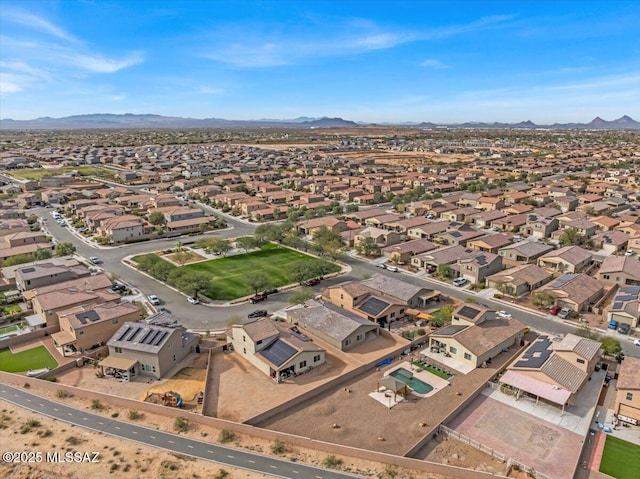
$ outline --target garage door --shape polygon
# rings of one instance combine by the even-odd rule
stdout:
[[[626,416],[628,418],[634,419],[638,422],[640,422],[640,409],[632,407],[628,405],[622,404],[620,404],[618,414],[622,416]]]

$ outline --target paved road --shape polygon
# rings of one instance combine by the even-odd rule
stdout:
[[[203,330],[214,330],[227,328],[230,319],[236,317],[245,318],[251,312],[257,309],[266,309],[271,313],[288,305],[288,300],[292,292],[286,292],[270,295],[268,300],[257,305],[245,304],[213,308],[187,303],[185,296],[123,264],[121,260],[127,256],[175,246],[177,239],[168,239],[145,242],[104,249],[99,249],[83,242],[66,227],[59,226],[53,219],[50,213],[52,209],[36,208],[33,213],[47,218],[47,226],[51,234],[59,241],[71,241],[76,247],[78,253],[85,257],[98,256],[104,263],[105,270],[115,273],[121,279],[145,293],[158,295],[166,308],[182,320],[183,324],[188,328]],[[448,296],[461,300],[471,297],[497,310],[504,310],[510,313],[517,319],[538,331],[554,334],[564,334],[574,331],[575,327],[564,323],[556,317],[532,311],[526,311],[491,299],[481,298],[468,290],[454,287],[424,276],[419,277],[409,274],[395,273],[377,268],[372,262],[348,256],[342,260],[351,267],[351,273],[324,281],[313,289],[318,293],[326,287],[345,281],[362,279],[364,275],[371,275],[377,273],[401,279],[414,285],[434,287]],[[236,220],[232,217],[226,217],[230,228],[202,235],[229,238],[252,234],[255,230],[256,225]],[[626,355],[640,357],[640,347],[634,346],[628,337],[623,337],[616,333],[611,333],[613,337],[620,340]],[[191,236],[188,241],[192,241],[199,237]]]
[[[267,474],[271,476],[289,479],[293,478],[308,479],[349,479],[361,477],[345,473],[323,469],[299,463],[295,463],[192,439],[108,418],[52,401],[11,386],[0,384],[0,397],[14,405],[28,409],[40,414],[88,429],[100,432],[153,447],[187,455],[221,464]],[[11,451],[12,444],[5,441],[2,445],[2,452]],[[85,449],[77,452],[92,452],[88,444]]]

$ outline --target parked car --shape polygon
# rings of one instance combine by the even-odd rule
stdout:
[[[187,301],[191,304],[192,304],[196,305],[200,303],[199,299],[195,297],[188,297]]]
[[[501,310],[496,312],[496,316],[497,316],[504,319],[511,319],[512,317],[513,316],[509,313],[503,310]]]
[[[262,293],[265,295],[268,295],[277,293],[278,291],[278,289],[276,288],[271,288],[273,289],[266,290]]]
[[[616,320],[611,320],[608,325],[608,328],[611,329],[615,330],[618,328],[619,324],[620,323]]]
[[[387,269],[387,265],[384,263],[378,263],[374,265],[378,268],[384,269]]]
[[[316,278],[315,278],[307,280],[303,283],[304,285],[309,287],[314,286],[320,284],[320,280]]]
[[[93,256],[89,258],[89,261],[94,264],[100,264],[101,262],[101,261],[98,257],[94,256]]]
[[[558,314],[561,309],[560,306],[554,305],[556,306],[551,307],[549,311],[549,314],[554,315],[554,316]]]
[[[620,324],[617,330],[619,334],[629,334],[629,333],[631,329],[630,325],[626,323],[621,323],[623,324]]]
[[[156,295],[152,294],[153,295],[149,295],[148,298],[151,304],[154,305],[159,305],[161,304],[160,300]]]
[[[267,310],[257,310],[255,311],[254,311],[248,315],[248,318],[258,318],[267,316]]]
[[[453,285],[457,287],[461,287],[465,285],[468,281],[467,279],[463,278],[457,278],[453,281]]]
[[[392,266],[388,266],[385,268],[389,271],[393,272],[397,272],[400,270],[395,266],[390,265]]]
[[[125,292],[127,291],[127,287],[121,284],[117,283],[116,283],[112,285],[112,291],[117,292]]]
[[[268,297],[269,296],[263,293],[259,293],[250,298],[250,302],[253,304],[255,304],[259,302],[267,300]]]
[[[635,339],[633,342],[634,345],[639,346],[640,346],[640,339]]]
[[[567,319],[570,315],[572,311],[571,309],[567,308],[563,308],[559,311],[558,316],[559,318],[563,319]]]

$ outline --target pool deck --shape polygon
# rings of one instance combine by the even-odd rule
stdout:
[[[448,381],[420,368],[413,366],[413,364],[407,361],[404,361],[392,368],[391,368],[384,373],[384,376],[388,376],[393,372],[399,369],[404,369],[411,372],[415,378],[420,380],[432,386],[433,390],[425,394],[416,393],[413,389],[411,393],[418,397],[426,398],[434,395],[441,390],[447,388],[450,384]]]

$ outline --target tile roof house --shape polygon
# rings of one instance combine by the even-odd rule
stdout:
[[[543,291],[552,295],[557,298],[556,304],[561,307],[567,307],[577,313],[590,309],[604,294],[604,289],[602,284],[597,280],[585,274],[570,273],[564,275],[541,287],[536,291]]]
[[[629,236],[619,231],[604,231],[593,236],[592,240],[595,247],[603,250],[609,254],[614,254],[626,250],[628,244],[630,240]]]
[[[458,272],[459,276],[466,279],[472,283],[484,283],[486,277],[502,270],[502,257],[492,253],[479,251],[475,251],[470,257],[458,259],[455,265],[452,266],[451,269]]]
[[[624,285],[640,285],[640,260],[631,257],[623,256],[608,256],[603,261],[597,275],[598,279],[604,283]]]
[[[437,249],[438,245],[426,239],[418,239],[387,246],[381,249],[381,254],[394,262],[405,264],[410,262],[412,257],[416,255]]]
[[[591,252],[578,246],[565,246],[565,247],[546,253],[537,259],[537,266],[554,271],[569,273],[576,273],[583,270],[592,263],[593,257]]]
[[[467,242],[467,247],[471,249],[497,254],[500,248],[503,248],[513,243],[513,235],[502,233],[495,234],[486,236]]]
[[[606,307],[607,321],[615,320],[619,322],[628,324],[633,328],[637,327],[640,320],[640,286],[622,286],[617,290],[613,299],[610,304]]]
[[[564,409],[565,405],[573,403],[576,396],[594,370],[600,354],[600,342],[571,334],[567,334],[563,339],[557,341],[545,335],[540,336],[513,362],[509,365],[506,372],[500,379],[501,383],[510,386],[516,390],[516,397],[525,393],[560,406]]]
[[[462,363],[472,369],[476,368],[490,361],[505,349],[514,346],[519,346],[526,329],[525,325],[514,319],[505,319],[495,318],[495,314],[475,304],[465,304],[460,306],[453,312],[451,324],[443,327],[431,333],[429,337],[429,351],[440,351],[435,355],[445,354]]]
[[[381,247],[400,243],[401,239],[401,235],[398,233],[374,227],[366,227],[354,236],[354,246],[356,247],[367,238],[371,238],[374,240],[375,244]]]
[[[618,420],[635,426],[640,425],[640,359],[635,357],[627,356],[620,366],[616,388],[616,396],[613,409]]]
[[[508,265],[516,265],[526,263],[534,262],[543,255],[553,250],[552,246],[536,241],[522,241],[499,249],[498,254],[503,257],[503,262]]]
[[[419,269],[432,267],[430,268],[434,269],[441,265],[451,265],[460,259],[472,258],[478,252],[475,250],[461,246],[446,246],[436,250],[414,256],[411,260],[411,265]]]
[[[228,342],[233,345],[233,350],[259,370],[278,383],[289,375],[305,373],[314,367],[322,365],[325,361],[325,350],[301,334],[282,327],[267,317],[244,324],[234,324],[228,334]]]
[[[309,300],[301,307],[295,307],[287,310],[287,321],[297,326],[303,331],[308,332],[342,351],[346,351],[362,343],[379,335],[379,328],[378,324],[339,308],[330,303],[323,303],[313,300]]]
[[[539,288],[553,279],[553,275],[543,269],[531,264],[525,264],[510,268],[487,277],[486,282],[487,287],[496,289],[511,296],[520,297],[524,296]]]

